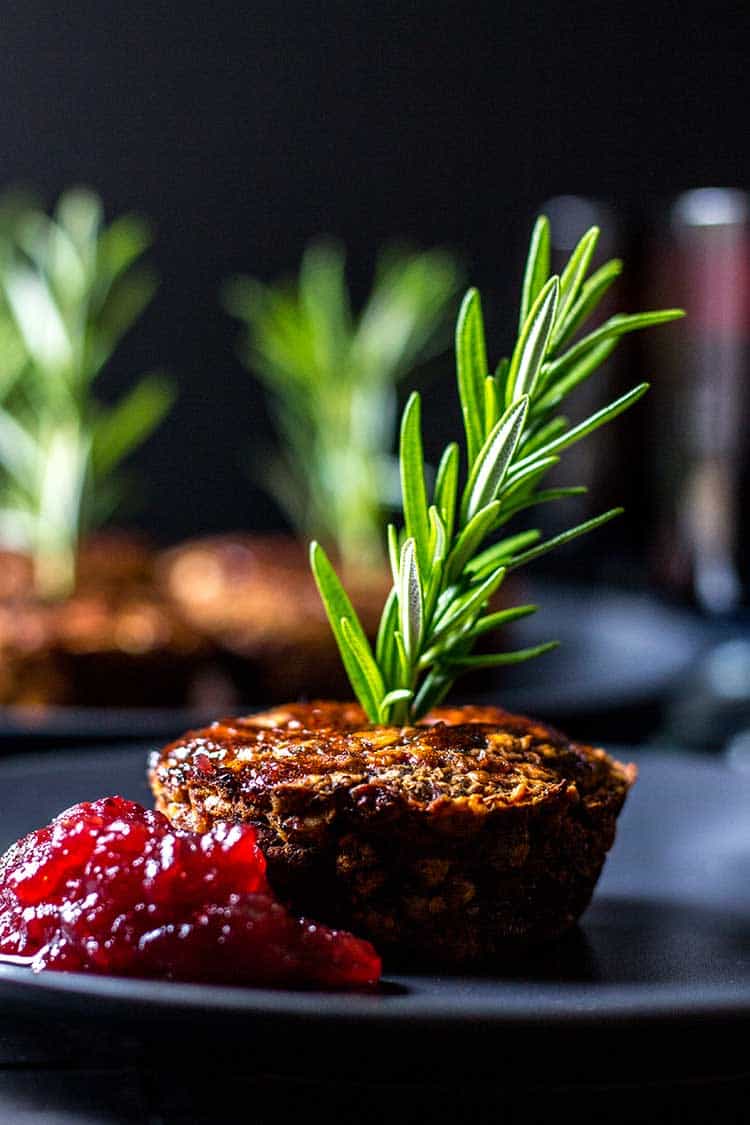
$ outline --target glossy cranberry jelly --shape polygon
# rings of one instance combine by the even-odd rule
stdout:
[[[275,898],[266,880],[265,862],[252,827],[219,823],[204,835],[174,829],[163,815],[117,796],[74,806],[12,846],[0,861],[0,956],[27,959],[31,967],[210,982],[279,986],[310,985],[337,988],[369,986],[380,978],[380,959],[370,943],[292,915]]]

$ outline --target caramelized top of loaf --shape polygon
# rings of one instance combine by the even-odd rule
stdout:
[[[615,790],[621,801],[637,773],[634,766],[622,766],[600,749],[577,744],[542,723],[492,707],[439,707],[417,726],[370,725],[358,704],[318,701],[306,704],[288,704],[255,715],[218,721],[200,730],[190,732],[153,756],[151,781],[163,811],[188,799],[189,790],[200,790],[200,806],[208,813],[211,808],[211,792],[215,790],[217,815],[225,816],[233,801],[242,807],[242,817],[264,817],[271,808],[300,796],[317,798],[322,808],[344,790],[347,801],[365,806],[406,805],[413,812],[463,811],[483,814],[504,808],[535,805],[565,793],[571,800]]]

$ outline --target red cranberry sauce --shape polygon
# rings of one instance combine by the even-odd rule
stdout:
[[[266,880],[265,863],[253,827],[218,823],[205,835],[174,829],[163,815],[117,796],[74,806],[12,846],[0,861],[0,959],[28,958],[30,967],[209,982],[277,986],[312,985],[332,988],[367,987],[378,981],[382,964],[372,945],[353,936],[291,915],[275,898]]]

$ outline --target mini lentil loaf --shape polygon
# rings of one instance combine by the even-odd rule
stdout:
[[[614,836],[617,816],[636,775],[635,766],[619,764],[602,750],[572,742],[544,724],[491,707],[438,708],[417,727],[373,726],[356,704],[319,702],[284,706],[252,716],[218,722],[178,739],[152,758],[150,777],[158,808],[178,826],[204,832],[218,819],[257,825],[273,888],[291,907],[368,938],[393,960],[450,966],[499,961],[559,936],[574,925],[588,904]]]

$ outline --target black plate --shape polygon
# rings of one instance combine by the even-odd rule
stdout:
[[[650,728],[623,731],[622,709],[642,709],[661,699],[710,640],[705,624],[692,614],[661,603],[649,596],[598,588],[540,582],[527,585],[519,596],[540,606],[540,614],[521,621],[507,631],[506,645],[520,648],[552,639],[560,640],[560,648],[536,662],[503,669],[494,676],[497,686],[483,690],[480,701],[500,703],[508,709],[536,715],[571,726],[582,737],[589,733],[580,725],[583,717],[595,716],[600,738],[614,731],[616,737],[641,737]],[[170,739],[215,717],[192,709],[128,709],[68,708],[32,709],[0,708],[0,750],[13,752],[21,736],[46,746],[87,741]]]
[[[0,1003],[30,1011],[53,1008],[73,1016],[150,1024],[176,1019],[195,1036],[239,1022],[244,1038],[261,1031],[264,1045],[274,1043],[274,1030],[308,1057],[332,1034],[338,1040],[339,1057],[356,1070],[364,1042],[395,1046],[399,1034],[437,1035],[457,1052],[470,1050],[478,1068],[482,1049],[510,1034],[515,1051],[525,1035],[557,1036],[568,1050],[587,1029],[595,1038],[604,1027],[617,1029],[701,1027],[704,1031],[727,1020],[750,1019],[750,778],[697,756],[637,755],[642,774],[621,817],[619,835],[593,903],[572,937],[516,968],[493,976],[391,975],[379,995],[354,995],[209,987],[47,973],[34,976],[24,969],[0,966]],[[0,845],[5,845],[75,800],[116,792],[147,801],[143,770],[146,747],[8,758],[0,763]],[[399,1070],[399,1052],[390,1051],[385,1072]]]

